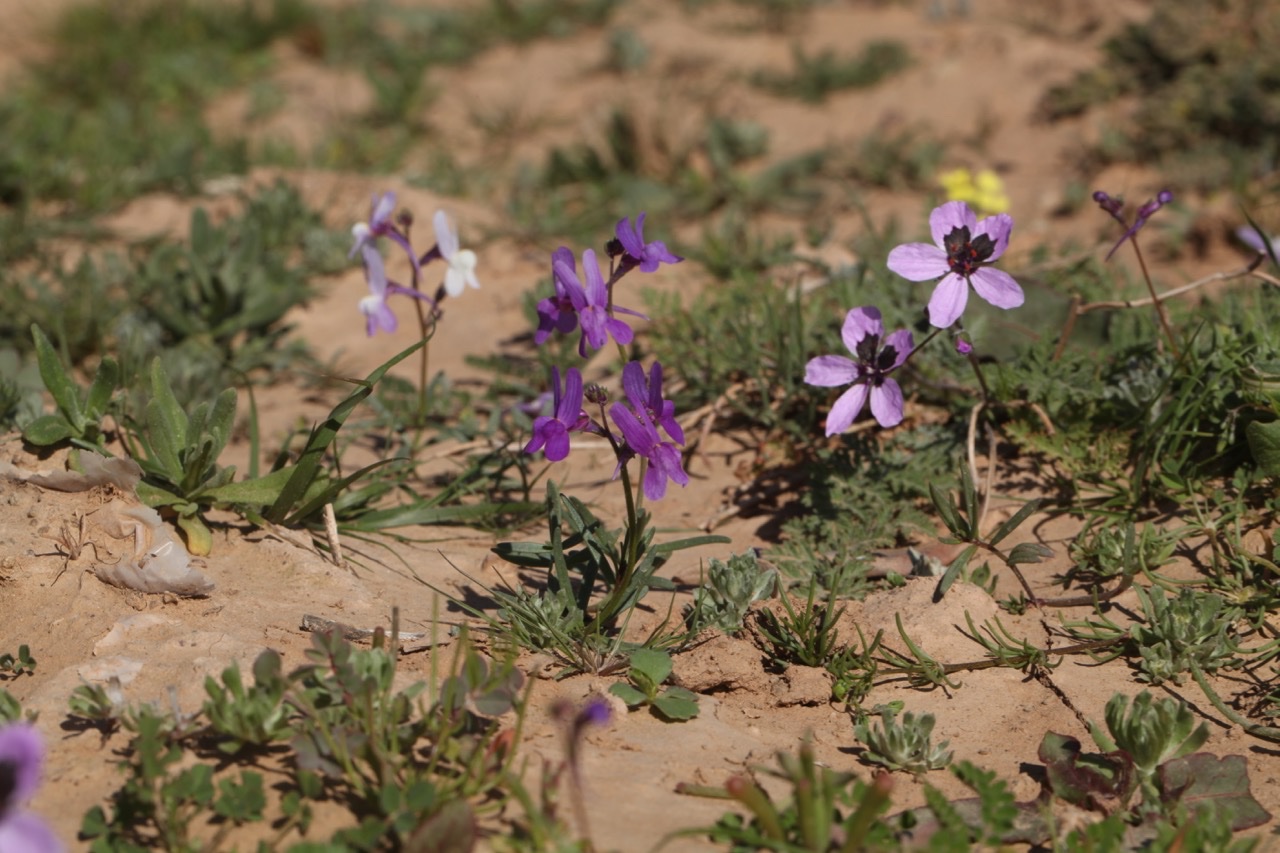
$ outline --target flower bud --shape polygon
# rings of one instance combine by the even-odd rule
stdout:
[[[609,400],[609,395],[606,389],[595,382],[586,386],[584,397],[587,401],[599,405],[605,405]]]

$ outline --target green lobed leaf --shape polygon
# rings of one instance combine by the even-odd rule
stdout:
[[[82,435],[85,429],[86,422],[80,406],[79,389],[69,376],[52,344],[38,325],[33,324],[31,330],[36,351],[40,375],[45,386],[53,398],[58,408],[72,428],[72,435]]]
[[[188,417],[175,396],[160,358],[156,357],[153,361],[151,369],[151,386],[152,398],[146,406],[147,437],[152,451],[166,478],[175,485],[182,482],[184,471],[182,459],[187,446]]]
[[[629,659],[631,669],[642,673],[650,679],[654,685],[662,684],[672,673],[673,665],[670,654],[661,650],[645,648],[641,648],[630,652]]]
[[[111,397],[118,385],[120,378],[120,371],[118,363],[110,357],[104,357],[99,365],[86,397],[85,410],[88,418],[94,421],[98,421],[105,412]]]

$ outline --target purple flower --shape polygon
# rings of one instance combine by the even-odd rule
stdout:
[[[1007,246],[1013,223],[1009,214],[998,214],[979,221],[967,204],[960,201],[950,201],[934,209],[930,216],[931,233],[935,244],[913,243],[898,246],[889,253],[888,266],[892,271],[912,281],[924,281],[941,277],[928,303],[929,323],[938,328],[948,328],[965,312],[969,285],[987,302],[1002,309],[1011,309],[1024,304],[1024,294],[1012,276],[989,266],[1002,256]]]
[[[828,388],[853,383],[837,400],[827,418],[826,435],[830,437],[847,429],[858,415],[869,396],[871,412],[882,427],[896,426],[903,418],[903,396],[899,384],[887,375],[903,364],[913,348],[913,337],[908,329],[899,330],[885,337],[880,311],[872,306],[850,309],[843,324],[842,337],[849,351],[858,357],[855,361],[839,355],[820,356],[809,361],[806,367],[805,383]]]
[[[398,244],[407,254],[416,272],[420,272],[418,259],[404,234],[391,222],[391,217],[396,205],[396,194],[389,191],[379,196],[374,194],[371,206],[370,222],[359,222],[351,229],[355,241],[348,257],[354,257],[357,252],[365,252],[376,247],[376,238],[383,235]]]
[[[359,310],[366,316],[367,336],[373,336],[378,329],[391,333],[395,331],[398,325],[396,317],[387,304],[387,299],[391,294],[398,293],[431,302],[429,298],[413,289],[404,287],[388,280],[382,258],[377,248],[371,242],[359,246],[363,259],[370,295],[363,298],[358,304]]]
[[[1114,198],[1101,190],[1093,192],[1092,199],[1122,225],[1128,228],[1108,253],[1105,260],[1109,259],[1125,241],[1131,239],[1146,223],[1151,216],[1162,207],[1173,201],[1173,193],[1168,190],[1163,190],[1157,194],[1156,198],[1147,202],[1139,208],[1135,220],[1131,227],[1120,213],[1124,203],[1122,199]]]
[[[539,321],[539,327],[535,335],[535,345],[542,345],[554,330],[565,334],[573,332],[578,326],[577,312],[561,275],[555,274],[555,265],[561,263],[573,271],[576,262],[572,251],[566,247],[560,247],[552,254],[554,295],[540,301],[536,308]]]
[[[438,210],[434,216],[433,223],[437,238],[437,247],[439,254],[448,264],[448,269],[445,274],[444,285],[445,292],[450,296],[456,298],[464,292],[466,286],[479,289],[480,285],[475,274],[477,259],[476,253],[468,249],[460,249],[458,235],[444,210]]]
[[[637,216],[635,227],[631,226],[629,217],[625,217],[618,222],[615,231],[616,236],[625,251],[628,260],[623,263],[638,264],[640,271],[646,273],[656,271],[661,263],[673,264],[681,262],[684,258],[672,254],[662,241],[644,242],[643,235],[643,227],[646,214],[642,212]]]
[[[643,409],[651,422],[663,428],[669,437],[682,446],[685,440],[683,430],[674,416],[675,404],[671,401],[662,399],[662,366],[656,362],[651,366],[649,378],[647,382],[640,362],[631,361],[624,366],[622,374],[622,384],[629,402],[636,411]]]
[[[0,851],[22,851],[26,853],[56,853],[64,848],[41,818],[18,811],[18,806],[30,799],[39,784],[44,753],[43,742],[35,729],[26,723],[15,723],[0,728]]]
[[[643,407],[637,409],[634,413],[622,403],[615,403],[610,409],[610,415],[620,431],[628,449],[650,461],[644,477],[643,486],[644,495],[651,500],[659,500],[665,495],[667,479],[671,480],[682,486],[687,485],[689,478],[683,470],[680,452],[672,442],[662,442],[659,432]]]
[[[609,293],[594,252],[589,249],[584,251],[582,256],[585,285],[580,281],[572,264],[567,262],[563,255],[553,258],[553,272],[568,297],[582,327],[583,334],[579,346],[579,355],[586,356],[588,347],[594,350],[602,348],[611,336],[621,345],[628,345],[633,339],[633,331],[627,324],[613,317],[610,310],[644,317],[636,312],[609,304]]]
[[[574,368],[569,368],[566,373],[563,394],[561,390],[558,368],[552,367],[553,415],[536,417],[533,426],[533,436],[523,451],[532,454],[545,447],[546,458],[550,461],[560,461],[567,457],[570,449],[569,434],[575,431],[582,431],[590,422],[582,408],[583,396],[583,382],[580,372]]]
[[[1269,246],[1271,255],[1280,256],[1280,238],[1274,237],[1268,237],[1265,241],[1256,228],[1246,225],[1242,225],[1236,229],[1235,234],[1239,240],[1258,253],[1267,254]]]

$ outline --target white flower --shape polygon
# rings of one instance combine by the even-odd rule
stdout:
[[[450,297],[459,297],[468,285],[473,288],[480,288],[475,272],[478,257],[474,251],[459,248],[458,236],[444,210],[439,210],[434,215],[433,222],[440,254],[448,265],[444,280],[444,289]]]

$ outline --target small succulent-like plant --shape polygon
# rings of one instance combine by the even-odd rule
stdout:
[[[881,765],[891,770],[902,770],[917,774],[946,767],[952,759],[952,752],[947,749],[949,741],[943,741],[935,746],[930,740],[937,719],[931,714],[916,715],[907,711],[900,722],[895,719],[898,708],[888,705],[875,707],[880,716],[880,724],[874,724],[866,713],[855,723],[854,734],[865,747],[864,758],[872,763]]]
[[[1139,588],[1137,592],[1142,605],[1145,624],[1136,624],[1131,630],[1131,637],[1141,657],[1138,663],[1142,679],[1156,685],[1169,681],[1181,684],[1181,676],[1195,667],[1202,671],[1209,672],[1228,666],[1239,649],[1231,637],[1232,623],[1238,617],[1220,596],[1185,587],[1175,598],[1169,598],[1161,591],[1146,591]]]
[[[753,550],[740,555],[732,555],[726,563],[712,557],[709,565],[706,583],[695,591],[693,604],[686,611],[685,620],[693,631],[712,628],[727,634],[736,634],[743,629],[745,616],[752,603],[772,596],[777,588],[778,572],[775,568],[762,566]]]
[[[1154,803],[1158,798],[1156,779],[1158,768],[1168,761],[1194,753],[1208,740],[1209,732],[1205,722],[1196,727],[1196,717],[1189,707],[1173,699],[1154,700],[1150,693],[1144,691],[1133,698],[1132,707],[1124,694],[1115,694],[1106,706],[1104,716],[1109,737],[1095,726],[1091,727],[1091,735],[1099,747],[1107,752],[1122,750],[1132,759],[1145,798]]]

